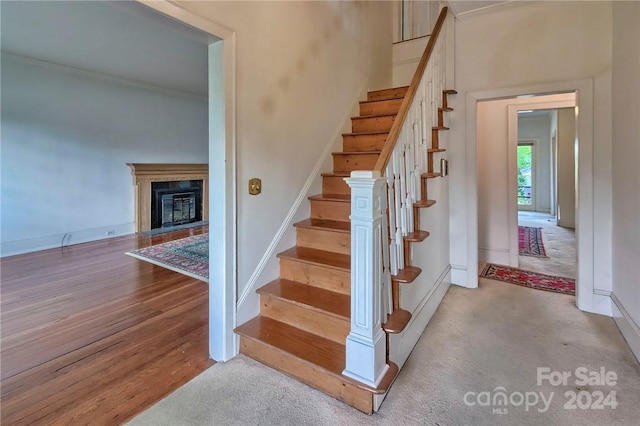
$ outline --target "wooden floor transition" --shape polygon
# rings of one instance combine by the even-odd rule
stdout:
[[[154,236],[133,235],[0,259],[0,323],[1,425],[19,424],[24,425],[121,424],[181,386],[214,363],[208,356],[208,285],[203,282],[125,255],[126,251],[209,231],[206,226]]]

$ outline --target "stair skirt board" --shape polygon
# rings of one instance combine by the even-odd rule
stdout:
[[[389,335],[389,357],[391,361],[398,365],[400,371],[441,302],[451,284],[450,266],[447,266],[438,279],[432,286],[430,290],[421,301],[416,309],[412,314],[412,318],[403,332]]]
[[[237,324],[241,324],[251,319],[257,314],[252,308],[259,306],[259,298],[256,292],[258,288],[276,277],[272,275],[265,277],[263,273],[271,271],[278,270],[279,261],[276,255],[284,237],[286,233],[291,236],[289,239],[292,246],[295,239],[296,231],[292,224],[300,220],[298,215],[304,203],[310,195],[316,194],[316,190],[310,191],[313,184],[322,180],[321,173],[327,161],[332,158],[332,153],[338,140],[342,139],[345,124],[351,121],[351,113],[358,105],[363,96],[367,92],[365,83],[358,90],[350,103],[351,107],[344,115],[344,121],[336,128],[311,171],[293,204],[274,236],[268,247],[248,280],[246,285],[239,295],[236,310],[237,314]],[[235,347],[235,352],[239,353],[239,343]],[[247,307],[247,303],[255,306]],[[237,335],[235,341],[239,342]]]

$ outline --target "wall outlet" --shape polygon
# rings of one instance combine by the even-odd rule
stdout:
[[[114,236],[115,234],[115,230],[108,230],[106,233],[107,236]]]

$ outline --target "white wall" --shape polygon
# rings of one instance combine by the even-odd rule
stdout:
[[[23,59],[14,55],[2,54],[2,173],[2,211],[1,234],[2,256],[53,247],[70,244],[107,237],[107,231],[114,230],[116,235],[133,232],[134,208],[132,179],[126,162],[207,162],[207,99],[137,84],[99,74],[85,72],[37,61]]]
[[[612,89],[613,143],[613,239],[613,288],[614,314],[617,323],[638,359],[640,359],[640,265],[640,226],[638,221],[640,209],[640,170],[638,166],[640,159],[640,24],[640,2],[613,2],[613,85]]]
[[[534,164],[535,168],[535,203],[534,208],[536,212],[550,213],[551,207],[551,155],[550,132],[550,115],[532,117],[518,116],[518,139],[536,139],[535,156]]]
[[[354,102],[365,90],[387,87],[391,82],[391,42],[392,38],[391,3],[380,2],[186,2],[182,5],[190,11],[225,25],[236,32],[237,60],[237,129],[238,227],[238,294],[242,295],[247,286],[261,286],[278,274],[277,259],[264,257],[313,169],[327,147],[339,141],[345,123],[353,112]],[[258,304],[251,288],[247,311],[238,313],[238,322],[242,323],[257,313]],[[262,195],[250,196],[247,192],[247,181],[253,177],[262,178],[263,188]],[[288,225],[278,249],[295,245],[295,229]],[[320,180],[316,179],[310,190],[320,193]],[[305,218],[304,211],[295,218]],[[303,210],[309,207],[305,200]]]
[[[593,79],[594,108],[593,113],[593,157],[598,159],[593,165],[593,219],[598,224],[593,235],[596,261],[592,268],[593,279],[605,290],[611,286],[611,113],[611,2],[511,2],[484,12],[466,14],[457,21],[455,37],[456,71],[455,87],[458,91],[458,100],[454,101],[455,112],[467,116],[473,115],[475,104],[466,105],[465,99],[473,99],[474,93],[517,87],[548,85],[554,83],[584,79]],[[449,153],[451,161],[451,188],[452,230],[451,263],[462,274],[454,274],[454,282],[465,285],[477,284],[477,267],[469,262],[473,255],[469,247],[474,245],[474,236],[467,231],[473,228],[475,212],[470,204],[468,192],[475,188],[475,176],[467,174],[467,170],[474,170],[475,166],[466,163],[468,127],[458,126],[451,130],[452,147]]]
[[[557,124],[557,151],[558,155],[557,174],[558,189],[557,198],[558,202],[557,207],[557,225],[565,227],[572,228],[576,227],[576,178],[575,159],[576,155],[575,142],[575,108],[558,109]]]

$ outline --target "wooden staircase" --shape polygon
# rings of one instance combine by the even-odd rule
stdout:
[[[345,340],[350,331],[351,252],[351,204],[350,189],[344,180],[354,170],[373,170],[408,88],[401,87],[369,92],[366,101],[360,102],[360,116],[352,118],[352,133],[343,134],[343,151],[333,153],[333,172],[323,173],[322,194],[309,197],[311,208],[310,218],[296,224],[296,246],[279,254],[281,277],[260,288],[260,315],[234,330],[240,335],[240,352],[349,404],[367,414],[374,411],[374,395],[386,393],[398,373],[398,367],[388,360],[389,370],[377,388],[372,388],[343,375],[345,367]],[[387,333],[397,333],[404,330],[412,315],[399,307],[399,288],[401,283],[412,283],[422,270],[409,265],[392,278],[394,311],[383,326]],[[422,176],[422,201],[413,205],[416,210],[432,206],[436,201],[427,199],[427,181],[441,175],[433,170],[433,155],[444,150],[439,148],[437,136],[428,154],[429,171]],[[418,230],[405,237],[404,250],[408,252],[411,242],[420,242],[428,237],[429,232]],[[456,92],[444,91],[438,126],[433,128],[434,136],[446,128],[442,121],[443,112],[451,110],[446,103],[448,95]]]

